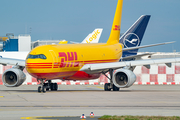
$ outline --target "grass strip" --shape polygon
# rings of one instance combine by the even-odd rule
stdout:
[[[105,115],[97,119],[102,120],[180,120],[180,117],[178,116],[115,116]]]

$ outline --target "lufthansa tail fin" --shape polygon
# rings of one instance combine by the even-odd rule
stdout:
[[[114,19],[112,26],[111,31],[109,38],[107,42],[107,44],[114,44],[119,43],[120,32],[121,24],[122,9],[123,5],[123,0],[118,0],[118,1],[115,14]]]
[[[96,29],[85,38],[82,42],[83,43],[98,43],[102,32],[104,30],[102,28],[98,28]]]
[[[140,46],[141,42],[147,26],[150,18],[150,15],[143,15],[127,30],[120,38],[120,43],[123,43],[124,47],[125,48],[136,47]],[[124,51],[122,57],[132,56],[133,55],[137,55],[138,49],[136,49],[134,50]]]

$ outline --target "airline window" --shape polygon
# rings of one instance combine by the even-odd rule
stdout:
[[[28,59],[35,59],[39,58],[42,59],[46,59],[46,56],[42,54],[37,55],[33,55],[29,54],[27,58]]]

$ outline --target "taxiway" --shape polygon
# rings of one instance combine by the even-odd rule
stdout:
[[[35,118],[32,117],[40,116],[40,118],[49,117],[62,119],[62,116],[74,116],[78,116],[75,118],[80,119],[81,114],[84,114],[88,117],[91,112],[94,112],[96,119],[100,116],[105,115],[148,115],[171,116],[180,116],[180,85],[133,85],[132,87],[123,89],[117,92],[113,91],[103,91],[103,85],[59,85],[58,91],[51,91],[44,93],[37,93],[37,85],[24,85],[17,88],[10,88],[0,85],[0,118],[4,120],[14,119],[14,120]]]

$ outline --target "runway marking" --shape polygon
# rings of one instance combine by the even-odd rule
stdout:
[[[103,87],[96,86],[97,88],[104,89]]]
[[[59,119],[63,118],[67,118],[80,117],[78,116],[36,116],[34,117],[21,117],[21,119],[25,119],[34,120],[47,120],[58,119],[61,118]]]
[[[104,89],[104,87],[96,86],[86,86],[89,87],[94,87],[102,89]]]
[[[42,117],[44,116],[41,116],[37,117],[21,117],[21,119],[25,119],[34,120],[52,120],[52,119],[41,119]],[[50,117],[52,118],[54,116]],[[47,117],[46,116],[46,118],[47,118]],[[40,118],[40,119],[39,119],[39,118]]]

